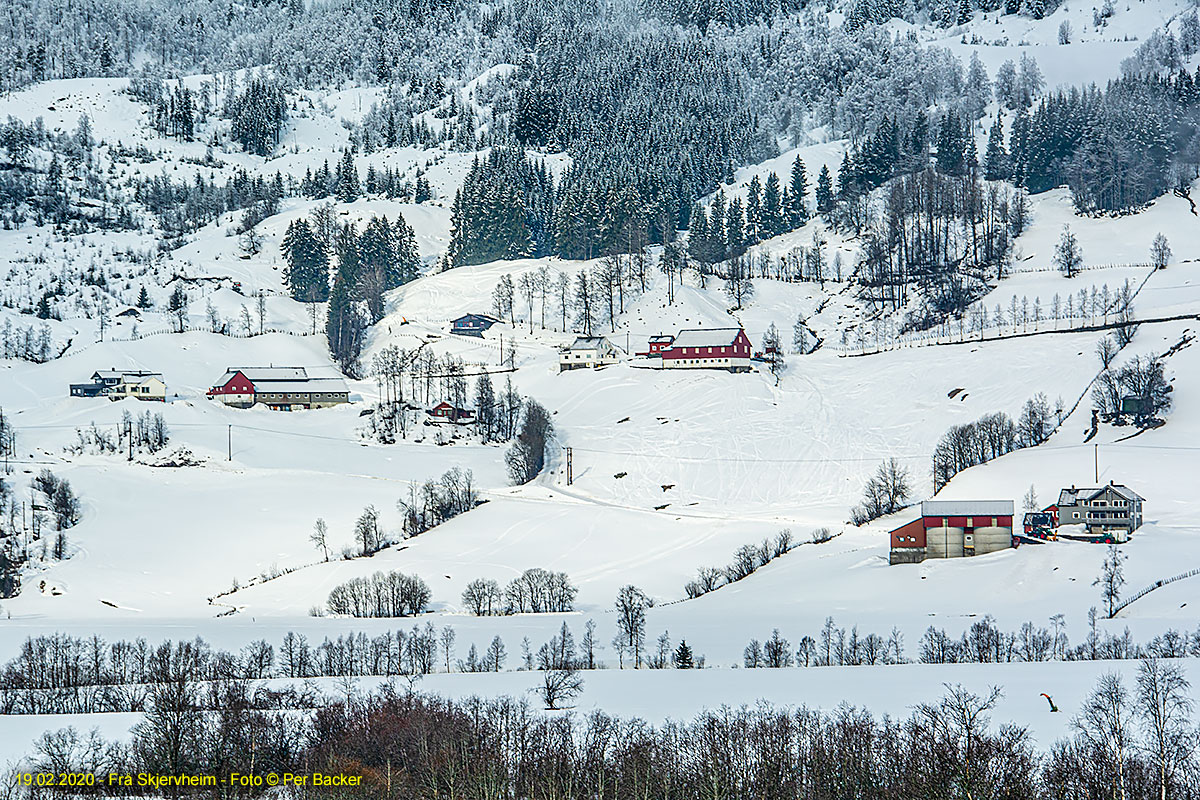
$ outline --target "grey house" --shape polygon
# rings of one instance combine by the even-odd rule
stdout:
[[[1107,486],[1096,488],[1077,488],[1061,489],[1057,504],[1058,525],[1084,525],[1090,535],[1111,536],[1118,542],[1126,541],[1131,533],[1139,528],[1143,522],[1142,497],[1128,487],[1110,482]]]

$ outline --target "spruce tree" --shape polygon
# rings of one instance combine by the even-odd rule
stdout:
[[[765,185],[763,196],[762,219],[763,238],[774,237],[784,232],[785,228],[783,201],[779,177],[776,173],[770,172]]]
[[[792,164],[788,188],[788,202],[789,225],[793,229],[803,226],[807,220],[808,215],[806,203],[807,185],[807,178],[805,165],[798,155]]]
[[[326,335],[331,356],[345,374],[356,377],[359,373],[359,361],[366,324],[352,295],[350,283],[340,270],[330,293],[326,325]]]
[[[677,669],[693,669],[695,665],[692,649],[688,646],[685,640],[682,639],[674,654],[674,662]]]
[[[746,217],[746,243],[751,245],[759,242],[763,239],[762,226],[762,201],[761,197],[762,187],[759,177],[755,174],[748,186],[747,199],[745,211]]]
[[[289,225],[283,241],[283,253],[287,264],[285,277],[292,299],[303,302],[324,302],[328,296],[328,261],[325,252],[316,238],[311,227],[306,220],[296,220]]]
[[[1002,118],[998,115],[990,130],[985,157],[985,179],[993,181],[1010,179],[1012,171],[1008,155],[1004,147]]]
[[[698,204],[691,211],[688,232],[688,255],[698,261],[708,261],[711,250],[709,231],[708,215],[703,207]]]
[[[832,179],[827,165],[823,165],[818,177],[815,193],[815,199],[817,211],[823,214],[828,214],[833,208],[833,192]]]
[[[723,190],[719,190],[713,200],[709,208],[707,232],[707,257],[701,260],[711,263],[723,262],[727,257],[726,227],[726,198]]]
[[[351,150],[345,149],[337,171],[337,185],[338,199],[345,203],[349,203],[358,199],[360,194],[360,184],[357,170]]]
[[[735,257],[744,253],[746,248],[742,202],[741,197],[734,197],[729,205],[726,216],[726,227],[725,238],[729,256]]]

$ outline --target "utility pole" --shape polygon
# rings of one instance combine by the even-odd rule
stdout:
[[[227,460],[230,461],[232,460],[232,426],[231,423],[228,427],[228,451]]]
[[[573,449],[569,446],[565,448],[566,458],[566,475],[567,485],[569,486],[573,484]]]
[[[1098,444],[1094,444],[1094,464],[1095,482],[1098,486]]]

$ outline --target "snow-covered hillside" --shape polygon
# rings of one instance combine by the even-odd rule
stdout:
[[[346,79],[331,87],[287,78],[286,115],[269,156],[241,148],[230,105],[256,70],[194,72],[161,84],[205,99],[194,136],[166,136],[128,76],[36,80],[0,95],[0,118],[37,139],[30,149],[0,141],[12,174],[58,175],[72,216],[35,212],[41,194],[14,199],[0,231],[0,434],[15,436],[0,474],[4,574],[19,577],[19,591],[0,601],[0,662],[17,656],[26,638],[58,633],[107,641],[203,639],[234,652],[259,639],[278,647],[290,631],[316,643],[348,634],[454,628],[444,663],[420,687],[451,697],[521,695],[534,685],[517,652],[593,622],[604,671],[588,676],[577,707],[662,722],[722,704],[857,705],[898,716],[953,683],[1006,690],[994,718],[1028,725],[1041,748],[1070,733],[1070,718],[1103,670],[1133,675],[1133,662],[922,664],[917,653],[930,625],[956,639],[985,619],[1007,632],[1059,624],[1072,645],[1127,630],[1137,643],[1182,630],[1200,656],[1199,574],[1158,588],[1109,619],[1089,620],[1108,548],[1065,538],[970,558],[889,566],[889,531],[918,514],[911,506],[856,526],[849,519],[879,465],[892,460],[909,474],[908,507],[934,495],[934,455],[948,430],[1000,411],[1017,421],[1032,398],[1052,406],[1045,440],[954,474],[937,498],[1054,502],[1063,487],[1126,483],[1146,498],[1145,524],[1124,545],[1124,596],[1200,567],[1200,345],[1200,180],[1183,168],[1200,157],[1182,142],[1169,190],[1132,213],[1080,216],[1067,183],[1026,197],[1008,177],[990,185],[1028,211],[996,262],[961,264],[974,296],[932,322],[919,318],[937,299],[913,268],[913,292],[891,307],[871,293],[872,246],[897,247],[896,200],[877,184],[851,198],[838,171],[862,153],[867,132],[845,122],[879,101],[864,94],[833,110],[815,88],[809,105],[755,141],[725,140],[724,167],[676,207],[614,217],[616,183],[588,195],[595,152],[542,131],[525,55],[515,40],[455,65],[463,74],[383,85]],[[957,27],[894,18],[873,34],[928,54],[943,47],[966,63],[976,53],[990,75],[1032,53],[1049,89],[1107,83],[1152,35],[1186,37],[1187,2],[1146,0],[1104,15],[1068,4],[1039,19],[984,10]],[[806,215],[707,268],[688,251],[689,233],[606,257],[588,244],[553,256],[540,222],[595,218],[610,242],[676,231],[680,213],[730,201],[749,208],[773,175],[786,187],[797,158],[807,167]],[[555,430],[540,475],[515,486],[505,458],[513,438],[440,422],[427,411],[459,390],[473,409],[481,378],[544,406]],[[1096,420],[1091,397],[1122,292],[1137,330],[1110,366],[1161,359],[1173,402],[1160,421],[1141,427]],[[349,404],[287,412],[228,406],[206,395],[229,368],[288,366],[347,380]],[[746,645],[778,632],[797,647],[831,619],[845,632],[903,643],[902,663],[745,672]],[[758,357],[747,373],[667,368],[644,354],[649,337],[688,329],[743,328],[758,353],[773,326],[786,353],[778,376]],[[570,611],[473,616],[463,592],[481,578],[503,586],[534,567],[565,574],[577,590]],[[328,613],[334,587],[390,570],[420,577],[432,592],[425,614],[372,620]],[[690,674],[628,669],[613,600],[629,585],[646,593],[645,649],[686,641],[707,669]],[[474,196],[489,215],[510,211],[537,232],[498,260],[459,265]],[[416,277],[366,289],[371,253],[354,242],[381,217],[412,233]],[[420,494],[455,470],[469,470],[479,504],[416,535],[409,535]],[[161,372],[166,403],[73,396],[70,387],[105,369]],[[753,110],[738,125],[802,96],[819,78],[802,71],[786,85],[765,27]],[[0,715],[0,755],[17,760],[43,730],[95,725],[94,714]],[[785,529],[794,543],[739,579],[702,594],[687,588],[702,569],[726,567],[741,547],[775,541]],[[288,241],[302,225],[325,237],[319,302],[303,302]],[[619,348],[617,364],[560,372],[560,350],[588,328]],[[361,352],[347,360],[330,335],[338,300],[362,315]],[[79,499],[76,524],[54,523],[53,494],[35,488],[44,469],[67,481]],[[1019,115],[988,94],[985,111],[962,128],[983,160],[991,117],[1010,130]],[[385,374],[389,359],[409,359],[399,380],[406,426],[393,443],[377,431],[396,389]],[[895,102],[891,125],[917,108],[939,120],[958,83]],[[455,665],[500,638],[510,654],[502,674],[466,673]],[[842,204],[883,210],[864,225],[834,208],[820,214],[822,169]],[[499,317],[481,338],[451,334],[452,321],[470,313]],[[134,420],[170,433],[163,449],[127,445]],[[1083,266],[1067,278],[1056,265],[1067,230],[1077,238]],[[581,287],[617,270],[618,296],[581,302]],[[533,182],[500,196],[506,174],[503,158],[517,158]],[[714,25],[698,60],[746,35]],[[938,219],[952,251],[974,235],[950,215]],[[142,714],[105,715],[103,733],[124,738]],[[361,537],[365,508],[388,544],[374,553]],[[752,290],[736,303],[732,262],[744,264]],[[1159,233],[1173,251],[1163,270],[1149,263]],[[1050,687],[1066,714],[1046,718],[1040,692]],[[700,184],[693,152],[680,150],[678,171]],[[347,168],[364,184],[349,197],[343,177],[306,189]],[[843,18],[795,14],[796,31]],[[815,254],[819,275],[782,274]],[[933,133],[916,150],[927,165],[938,152]],[[644,144],[628,133],[622,158]],[[334,674],[311,679],[335,694]],[[536,189],[560,180],[550,201]]]

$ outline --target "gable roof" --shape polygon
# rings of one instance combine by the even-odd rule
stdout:
[[[1010,500],[928,500],[922,502],[921,507],[922,516],[938,517],[959,516],[1012,516],[1014,511],[1014,503]]]
[[[165,383],[165,382],[161,373],[144,373],[136,375],[127,375],[124,382],[134,384],[143,384],[153,379]]]
[[[482,320],[494,323],[500,322],[501,321],[497,318],[487,314],[469,313],[451,320],[451,324],[469,320]]]
[[[605,347],[612,348],[611,343],[603,336],[579,336],[565,349],[572,350],[586,350],[601,349]]]
[[[219,380],[217,385],[224,385],[239,372],[253,383],[275,381],[282,381],[309,380],[306,369],[301,367],[227,367],[225,374]]]
[[[286,380],[264,381],[262,386],[255,386],[257,393],[348,393],[348,388],[344,381],[338,378],[305,378],[307,379],[292,381]]]
[[[1076,505],[1081,501],[1089,501],[1094,499],[1110,488],[1115,494],[1129,501],[1141,501],[1145,499],[1128,487],[1120,484],[1111,484],[1101,487],[1097,487],[1061,489],[1057,505],[1064,506]]]
[[[110,369],[108,370],[98,370],[92,374],[93,379],[106,380],[104,379],[118,380],[125,382],[131,382],[140,381],[152,377],[156,377],[162,380],[162,374],[157,372],[138,370],[124,370]]]
[[[732,327],[728,328],[696,329],[681,330],[672,343],[672,348],[683,347],[701,347],[730,346],[742,331],[741,328]]]

